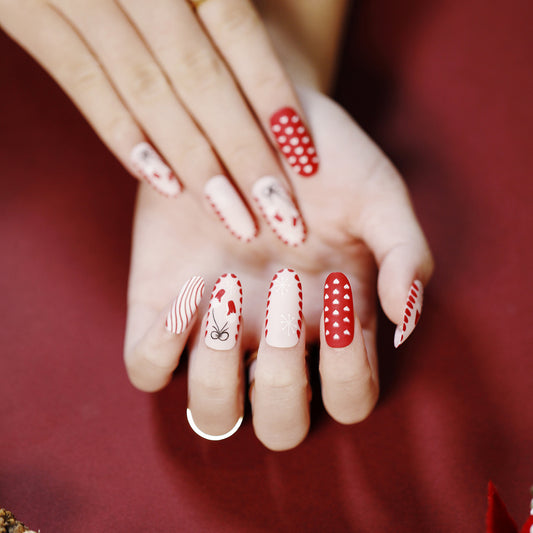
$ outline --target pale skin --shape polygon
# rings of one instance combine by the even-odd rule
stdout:
[[[377,288],[382,309],[395,324],[401,321],[406,296],[413,278],[427,284],[433,269],[432,257],[413,211],[405,185],[386,157],[340,108],[321,95],[309,91],[301,94],[325,163],[319,178],[298,182],[295,193],[308,225],[308,239],[304,245],[294,248],[285,247],[269,232],[261,231],[258,239],[252,244],[237,243],[208,218],[198,216],[192,203],[179,212],[170,203],[145,186],[140,187],[134,226],[125,353],[126,368],[133,384],[145,391],[159,390],[168,383],[188,342],[190,349],[189,380],[189,407],[199,428],[207,434],[218,435],[229,431],[243,412],[246,382],[243,362],[245,353],[260,348],[253,370],[252,406],[254,430],[260,441],[271,450],[283,450],[297,446],[305,437],[309,428],[309,396],[304,345],[320,342],[320,373],[325,407],[332,417],[342,423],[354,423],[367,417],[377,401],[379,388],[376,343],[376,263],[379,269]],[[206,297],[198,315],[198,322],[180,335],[171,334],[164,329],[166,313],[179,287],[193,274],[205,277],[208,294],[217,276],[226,272],[236,273],[243,285],[243,329],[237,345],[229,353],[212,350],[205,346],[204,333]],[[291,348],[273,348],[265,343],[263,329],[266,295],[271,277],[280,268],[288,266],[299,272],[303,287],[305,327],[298,344]],[[330,271],[343,271],[351,281],[358,320],[352,345],[341,349],[331,348],[324,342],[322,321],[324,280]],[[195,224],[189,222],[196,213]]]

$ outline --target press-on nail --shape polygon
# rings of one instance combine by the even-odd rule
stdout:
[[[327,277],[324,287],[324,328],[325,338],[329,347],[340,348],[348,346],[352,342],[354,335],[354,321],[353,298],[350,284],[346,276],[339,272],[334,272]]]
[[[423,286],[421,282],[415,279],[410,289],[407,299],[402,323],[398,324],[395,332],[394,341],[394,346],[397,347],[405,341],[413,331],[419,320],[422,311],[423,295]]]
[[[238,193],[227,177],[223,175],[217,175],[210,179],[206,184],[204,188],[204,193],[211,207],[226,227],[234,236],[247,242],[256,237],[257,233],[257,227],[249,211]]]
[[[310,135],[298,114],[294,109],[287,107],[281,109],[272,115],[270,122],[272,132],[282,153],[295,172],[305,177],[309,177],[317,172],[319,165],[319,161],[316,150]]]
[[[301,215],[286,189],[277,178],[270,176],[265,176],[256,181],[252,190],[254,200],[256,201],[263,216],[274,232],[284,243],[291,245],[296,246],[304,242],[306,235],[306,230]]]
[[[136,145],[132,150],[130,156],[133,165],[136,171],[151,185],[160,193],[166,196],[173,197],[177,196],[182,190],[181,184],[170,168],[164,162],[159,155],[148,142],[143,142]]]
[[[166,325],[166,329],[171,332],[176,334],[180,334],[186,329],[195,314],[202,297],[205,284],[204,279],[198,276],[192,276],[183,286],[180,292],[174,301],[167,316]]]
[[[272,280],[269,290],[267,304],[265,324],[265,340],[271,347],[285,348],[295,346],[300,338],[303,318],[302,307],[302,286],[298,276],[293,269],[283,269],[276,273]]]
[[[211,296],[207,316],[206,328],[204,337],[206,345],[211,348],[217,350],[229,350],[236,344],[238,337],[241,324],[242,304],[243,299],[242,294],[242,286],[236,275],[232,274],[224,274],[216,281]]]

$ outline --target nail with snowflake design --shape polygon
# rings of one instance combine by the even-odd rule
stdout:
[[[295,346],[300,339],[303,319],[302,304],[302,286],[298,276],[293,269],[284,269],[277,272],[273,278],[269,288],[265,322],[265,340],[270,346],[278,348],[289,348]]]
[[[396,328],[394,339],[394,345],[396,348],[406,340],[413,331],[419,320],[422,311],[423,295],[423,286],[421,282],[416,279],[412,284],[407,297],[402,321]]]
[[[210,299],[204,335],[206,345],[211,348],[217,350],[229,350],[236,344],[241,326],[241,320],[243,296],[242,287],[241,283],[235,274],[224,274],[219,277],[214,286]]]

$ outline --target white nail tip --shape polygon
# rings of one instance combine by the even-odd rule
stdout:
[[[150,144],[146,142],[141,142],[134,147],[130,153],[130,158],[134,167],[137,172],[157,190],[164,195],[172,197],[177,195],[181,192],[182,188],[180,183],[172,171]]]
[[[421,282],[416,279],[411,286],[407,298],[402,322],[396,327],[394,338],[394,345],[396,349],[399,346],[410,336],[418,322],[422,312],[423,296],[423,286]]]
[[[288,348],[296,345],[300,337],[303,317],[301,296],[302,294],[300,281],[296,273],[290,269],[285,269],[278,272],[274,277],[270,286],[267,307],[265,323],[265,338],[267,343],[271,346],[281,348]]]
[[[253,196],[259,207],[262,214],[272,229],[278,236],[283,241],[287,244],[296,246],[304,242],[306,231],[300,214],[289,194],[285,188],[278,179],[272,176],[265,176],[256,181],[252,189]]]
[[[237,277],[233,274],[223,274],[216,282],[212,291],[207,314],[206,327],[204,336],[206,345],[211,348],[217,350],[229,350],[235,346],[239,334],[242,310],[242,286]]]
[[[238,238],[245,241],[249,241],[256,237],[257,231],[256,225],[249,211],[236,190],[226,176],[222,175],[217,175],[210,179],[204,186],[204,193],[211,206],[214,211],[230,232]]]
[[[168,331],[172,333],[179,334],[183,333],[191,321],[195,314],[202,297],[205,285],[204,279],[199,276],[193,276],[183,285],[178,295],[174,301],[168,314],[165,326]]]
[[[219,441],[228,438],[237,432],[241,425],[243,420],[242,416],[238,419],[234,427],[224,434],[220,435],[211,435],[204,432],[197,426],[193,419],[191,410],[188,407],[186,413],[188,422],[192,430],[198,435],[203,438],[207,440],[214,441]]]

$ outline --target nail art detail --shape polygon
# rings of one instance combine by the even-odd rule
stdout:
[[[181,334],[187,327],[195,314],[202,297],[205,285],[203,278],[199,276],[192,276],[183,286],[180,292],[174,301],[168,314],[165,326],[168,331],[177,334]]]
[[[293,269],[284,269],[277,272],[271,282],[268,294],[265,324],[265,339],[270,346],[284,348],[295,346],[300,338],[302,326],[303,314],[302,286],[298,276]]]
[[[182,190],[181,184],[170,168],[169,168],[150,144],[146,142],[141,142],[132,149],[130,156],[133,165],[136,171],[151,185],[160,193],[168,197],[176,197]]]
[[[219,277],[214,286],[211,296],[208,309],[205,333],[205,342],[208,347],[217,350],[229,350],[236,344],[241,326],[242,306],[243,297],[241,283],[235,274],[224,274]]]
[[[248,242],[257,236],[257,227],[254,220],[240,196],[227,177],[223,175],[217,175],[210,179],[206,184],[204,188],[204,193],[211,207],[228,230],[237,238]]]
[[[402,323],[397,325],[394,338],[394,346],[397,347],[405,341],[413,331],[419,320],[422,311],[423,295],[423,286],[421,282],[415,279],[410,289],[407,299]]]
[[[282,153],[295,172],[305,177],[309,177],[313,175],[318,171],[319,161],[316,150],[310,135],[301,119],[294,109],[287,107],[281,109],[272,115],[270,121],[271,131],[275,138]]]
[[[339,272],[333,272],[327,277],[324,287],[324,326],[325,338],[328,346],[336,348],[342,348],[347,346],[352,342],[354,335],[354,320],[353,299],[351,287],[349,281],[345,275]]]
[[[286,189],[277,178],[270,176],[265,176],[256,181],[252,190],[254,200],[256,201],[263,216],[274,232],[285,244],[296,246],[303,243],[306,237],[306,229],[301,216],[298,210]]]

